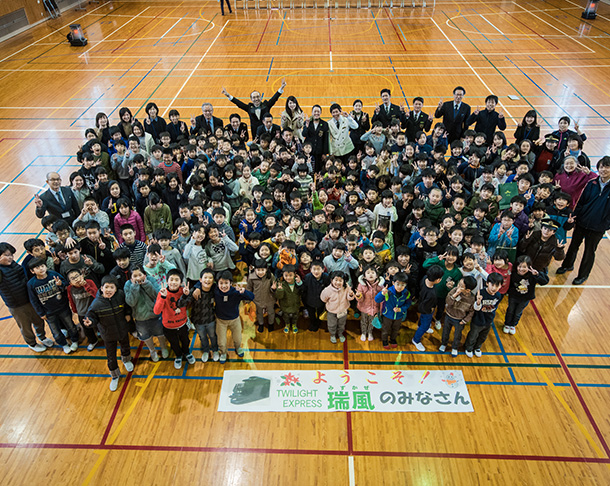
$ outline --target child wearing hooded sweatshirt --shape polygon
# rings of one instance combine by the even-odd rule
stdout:
[[[366,341],[368,336],[368,341],[373,341],[373,329],[372,322],[374,318],[379,312],[380,308],[380,304],[375,301],[375,296],[382,291],[384,283],[384,279],[380,277],[376,266],[369,266],[364,269],[363,274],[358,277],[358,285],[355,296],[358,302],[357,306],[361,313],[360,323],[361,329],[361,341]]]
[[[331,284],[322,291],[320,298],[326,304],[328,328],[330,333],[330,340],[334,345],[337,341],[337,335],[342,343],[347,339],[344,336],[347,314],[350,304],[350,300],[354,300],[355,296],[352,290],[347,283],[347,277],[345,273],[340,271],[332,271],[329,276]]]
[[[388,288],[384,288],[375,295],[375,302],[382,304],[381,309],[383,318],[382,323],[382,342],[384,349],[397,348],[397,337],[403,321],[406,319],[407,311],[412,302],[410,293],[407,288],[408,276],[403,272],[399,272],[394,276],[393,285]]]
[[[258,326],[258,332],[264,332],[264,314],[266,310],[268,318],[268,328],[269,332],[273,331],[275,316],[274,306],[276,301],[275,292],[277,286],[274,278],[268,268],[265,260],[259,259],[254,261],[254,269],[248,276],[246,289],[254,294],[254,299],[253,301],[256,305],[256,311]]]

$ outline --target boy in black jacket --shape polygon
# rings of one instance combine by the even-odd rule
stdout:
[[[499,290],[504,281],[503,276],[496,272],[491,272],[488,277],[485,286],[477,293],[477,301],[481,306],[480,310],[475,310],[470,326],[470,330],[466,338],[465,345],[465,353],[470,359],[474,354],[478,357],[482,357],[481,347],[487,338],[495,317],[497,308],[502,298]]]
[[[321,323],[320,316],[325,311],[325,303],[319,298],[322,290],[330,285],[330,280],[328,274],[324,272],[324,265],[320,260],[316,260],[311,265],[310,273],[305,276],[301,290],[302,294],[301,297],[309,316],[309,331],[314,332],[318,331]]]

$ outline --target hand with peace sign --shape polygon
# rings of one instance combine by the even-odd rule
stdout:
[[[167,289],[166,285],[168,285],[164,282],[161,287],[161,288],[159,292],[159,296],[160,294],[162,298],[166,298],[167,296]]]
[[[54,276],[54,280],[55,284],[59,287],[61,287],[63,284],[62,280],[57,276]]]
[[[190,293],[190,285],[188,281],[187,282],[183,289],[183,294],[188,296]]]

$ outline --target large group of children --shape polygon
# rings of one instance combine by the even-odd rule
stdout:
[[[101,112],[77,155],[82,167],[70,174],[70,187],[80,213],[52,214],[37,196],[36,211],[49,236],[25,241],[26,259],[20,264],[14,261],[15,247],[0,242],[0,292],[31,350],[40,352],[56,344],[71,354],[86,337],[91,352],[103,339],[114,391],[119,381],[118,346],[125,371],[133,371],[129,334],[144,342],[155,362],[174,353],[174,367],[196,363],[190,347],[189,330],[193,329],[201,339],[202,361],[227,361],[227,333],[230,329],[237,357],[244,357],[240,301],[250,301],[257,332],[298,333],[301,315],[315,334],[326,321],[331,343],[344,342],[347,316],[360,320],[360,340],[373,341],[378,328],[383,349],[393,349],[410,307],[418,309],[417,328],[410,340],[419,351],[425,351],[424,336],[441,330],[439,351],[446,351],[453,328],[452,355],[457,357],[464,328],[470,324],[464,346],[467,357],[479,356],[502,298],[509,295],[502,331],[514,335],[524,309],[535,296],[535,286],[547,284],[549,262],[565,258],[566,233],[574,226],[573,210],[585,185],[596,177],[582,148],[585,134],[569,130],[570,119],[560,118],[558,130],[541,138],[535,110],[526,113],[508,144],[503,117],[495,112],[497,97],[488,96],[485,109],[471,113],[457,136],[422,111],[424,100],[416,97],[411,112],[390,103],[390,91],[382,90],[382,101],[370,119],[357,99],[350,114],[334,103],[328,123],[320,118],[322,107],[315,105],[309,118],[290,95],[277,125],[269,111],[284,90],[266,102],[254,91],[248,105],[222,92],[249,116],[252,136],[238,112],[230,115],[228,124],[213,116],[213,106],[206,102],[188,127],[174,108],[164,121],[155,103],[147,104],[145,120],[137,121],[128,108],[122,108],[115,125]],[[46,175],[51,188],[61,184],[58,173]],[[59,190],[55,195],[63,208],[65,202]],[[45,323],[54,339],[45,336]],[[610,157],[599,162],[609,168]]]

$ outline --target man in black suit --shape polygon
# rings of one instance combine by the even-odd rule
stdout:
[[[475,131],[485,133],[489,146],[492,143],[494,134],[497,130],[504,131],[507,127],[506,121],[504,115],[500,112],[496,112],[495,109],[498,103],[498,97],[494,95],[488,95],[485,101],[486,105],[486,110],[480,110],[477,108],[469,117],[467,121],[468,126],[469,126],[476,122]]]
[[[465,89],[460,86],[453,89],[454,100],[443,103],[443,100],[441,99],[435,112],[435,118],[443,118],[443,123],[447,131],[448,142],[450,143],[455,140],[460,140],[464,131],[468,128],[467,121],[471,113],[471,107],[462,101],[465,94]]]
[[[328,123],[320,118],[321,114],[321,109],[320,105],[314,105],[312,108],[312,118],[306,120],[305,125],[302,131],[302,134],[305,139],[305,143],[309,142],[312,146],[312,154],[315,160],[315,170],[316,172],[320,171],[322,164],[322,155],[329,153],[329,130]]]
[[[280,138],[281,131],[281,127],[273,123],[273,116],[269,113],[265,113],[262,118],[262,124],[257,129],[256,136],[256,140],[260,140],[261,135],[267,133],[273,138]]]
[[[415,142],[415,137],[417,132],[422,131],[426,132],[430,130],[432,124],[432,120],[426,112],[425,114],[422,110],[424,103],[424,99],[421,97],[417,97],[413,99],[413,110],[409,112],[408,116],[406,118],[406,134],[408,142]]]
[[[241,109],[247,112],[250,118],[252,136],[254,139],[257,135],[258,128],[262,125],[262,117],[271,110],[283,92],[286,85],[284,78],[279,89],[268,101],[262,101],[260,92],[256,91],[251,92],[250,96],[251,102],[247,104],[229,94],[223,86],[222,93],[229,98],[229,100]]]
[[[36,208],[36,216],[41,219],[48,213],[71,224],[80,215],[80,209],[77,201],[70,188],[61,186],[61,178],[59,174],[55,172],[51,172],[47,174],[47,183],[50,188],[40,196],[36,193],[34,201]]]
[[[249,138],[248,129],[246,124],[241,121],[241,116],[236,113],[232,113],[229,118],[230,123],[225,126],[225,136],[229,138],[233,137],[234,135],[238,137],[240,141],[240,143],[245,145]]]
[[[201,135],[208,136],[214,134],[216,129],[220,128],[224,130],[223,120],[213,116],[213,105],[207,102],[202,104],[202,112],[203,114],[196,117],[191,117],[191,126],[190,131],[191,135]]]
[[[375,112],[372,119],[372,124],[379,120],[385,128],[389,127],[392,119],[398,119],[401,123],[401,127],[404,128],[406,120],[403,108],[391,103],[391,93],[389,89],[385,88],[381,90],[382,105],[376,104]]]

